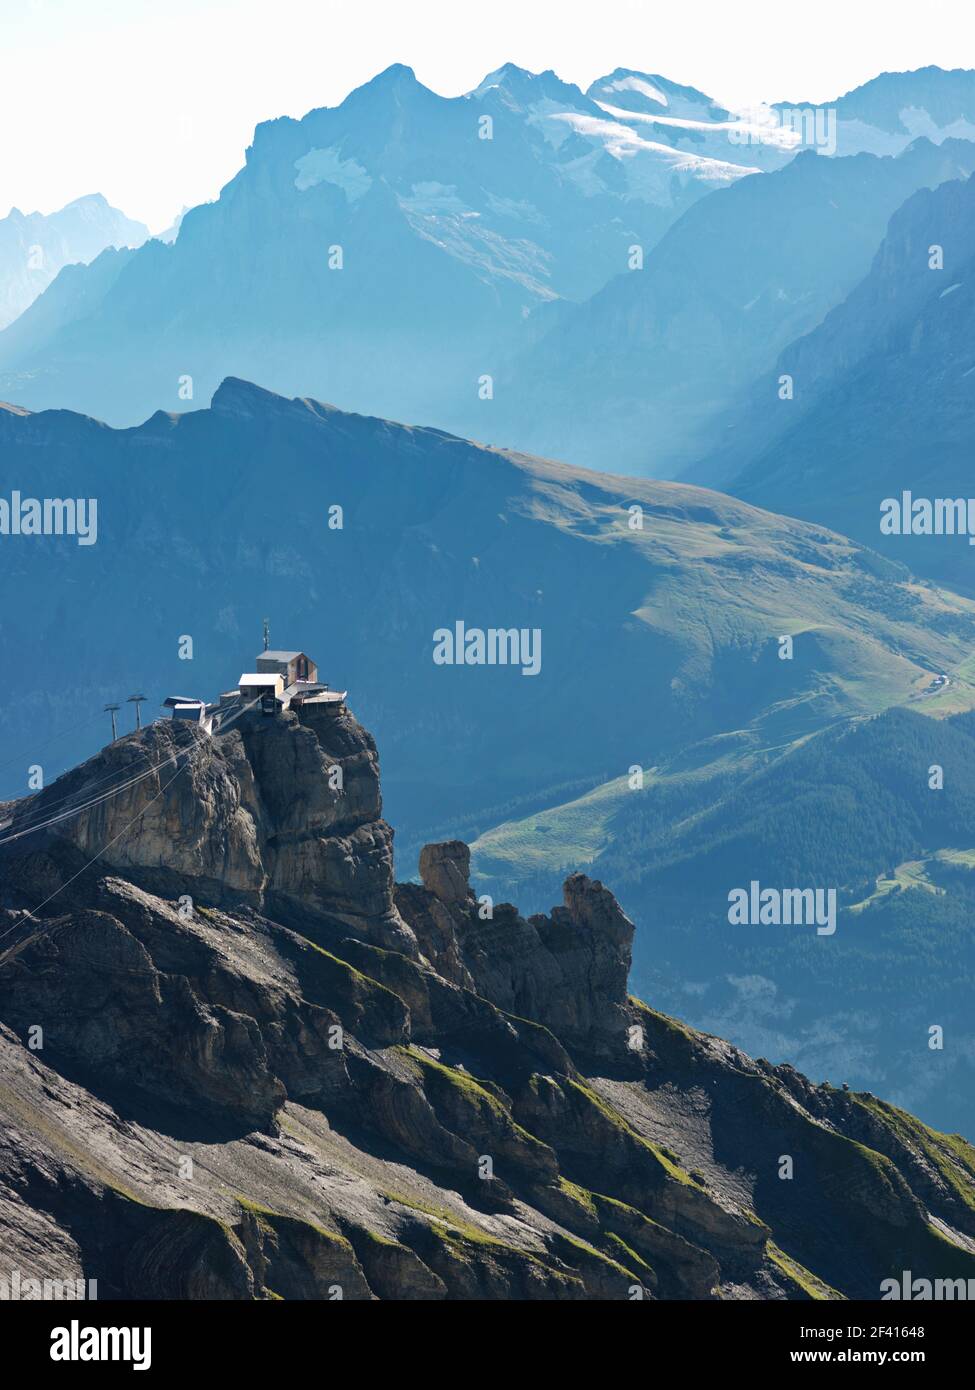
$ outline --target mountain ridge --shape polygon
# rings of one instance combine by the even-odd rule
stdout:
[[[0,415],[2,443],[21,494],[70,495],[79,466],[100,501],[99,527],[114,538],[111,548],[66,546],[57,538],[20,539],[10,585],[32,584],[32,610],[43,631],[67,603],[74,611],[76,585],[120,583],[115,680],[140,682],[142,624],[132,609],[132,575],[142,573],[165,624],[184,632],[191,574],[204,575],[213,604],[199,656],[204,680],[217,679],[216,653],[227,650],[245,611],[277,607],[290,575],[299,575],[307,596],[287,600],[303,612],[319,651],[327,646],[321,620],[312,618],[316,593],[348,593],[347,613],[361,613],[369,632],[386,634],[408,679],[395,722],[373,709],[389,758],[398,761],[396,727],[426,728],[430,701],[447,718],[459,675],[433,666],[428,647],[433,630],[459,615],[444,608],[442,582],[470,624],[543,627],[546,641],[543,675],[518,689],[525,717],[553,720],[566,736],[585,709],[596,740],[578,774],[629,766],[645,738],[632,718],[616,733],[598,716],[599,691],[581,692],[581,709],[569,696],[578,632],[557,609],[562,586],[591,573],[587,600],[576,614],[608,680],[639,670],[644,699],[653,700],[662,740],[669,730],[682,744],[727,728],[725,720],[794,722],[905,701],[938,670],[959,667],[967,604],[912,584],[908,574],[838,537],[697,487],[614,477],[465,441],[435,429],[404,426],[273,393],[229,377],[210,408],[154,415],[138,427],[121,431],[67,411]],[[379,645],[336,609],[329,619],[345,637],[368,689],[382,691]],[[66,724],[54,698],[76,658],[71,630],[56,640],[51,627],[47,709],[54,728]],[[389,563],[415,576],[391,610],[381,613],[367,577]],[[774,642],[798,623],[818,654],[800,669],[774,659]],[[466,681],[464,698],[485,718],[507,673],[487,671]],[[717,717],[687,684],[691,671],[739,703]],[[7,712],[6,749],[31,745],[30,726]],[[279,457],[286,485],[275,498],[267,496],[265,457]],[[166,661],[164,678],[177,688],[199,667]],[[814,673],[837,660],[849,681],[826,687]],[[139,507],[148,469],[159,486],[152,514]],[[210,535],[217,521],[239,540],[225,554]],[[740,597],[720,615],[715,597],[735,582]],[[174,544],[190,566],[186,574],[166,572]],[[252,579],[228,579],[240,553],[253,570]],[[343,504],[343,529],[329,531],[328,507]],[[968,685],[959,670],[950,695],[963,702]],[[566,676],[551,686],[547,662]],[[75,618],[87,628],[83,604]]]
[[[497,389],[498,430],[531,449],[563,455],[591,467],[606,467],[609,456],[620,460],[626,473],[696,481],[701,464],[744,433],[747,448],[754,381],[771,379],[777,358],[817,329],[866,275],[891,219],[921,189],[970,175],[975,169],[975,144],[951,140],[937,146],[922,136],[895,157],[863,153],[834,161],[804,149],[781,169],[745,179],[696,203],[670,227],[639,270],[620,273],[582,305],[562,307],[555,321],[508,364]],[[701,481],[728,481],[711,470]]]
[[[126,737],[11,813],[0,846],[3,945],[0,957],[0,1105],[18,1137],[16,1150],[0,1138],[0,1196],[22,1278],[94,1278],[103,1297],[462,1299],[876,1298],[906,1268],[930,1280],[973,1277],[975,1244],[969,1197],[975,1154],[961,1138],[936,1134],[873,1098],[812,1086],[789,1067],[774,1068],[680,1025],[625,995],[633,927],[604,887],[577,873],[566,880],[563,906],[527,920],[503,903],[486,915],[468,888],[466,845],[429,845],[421,862],[422,883],[394,886],[374,742],[351,715],[308,706],[270,718],[240,706],[210,733],[165,720]],[[231,843],[239,846],[237,878],[214,879],[207,861]],[[104,819],[105,777],[119,790],[120,832]],[[146,756],[149,776],[134,793],[116,779]],[[36,817],[68,800],[74,814],[42,829]],[[182,832],[160,863],[158,830],[176,823]],[[780,1183],[783,1149],[795,1155],[796,1187]],[[12,844],[8,836],[33,818],[37,830]],[[348,773],[336,796],[330,766]],[[706,1088],[708,1116],[692,1100]]]
[[[88,754],[110,724],[102,708],[139,690],[155,709],[167,695],[202,698],[238,676],[241,646],[259,648],[262,617],[275,636],[297,626],[324,678],[351,695],[384,748],[385,794],[406,866],[432,841],[480,841],[514,822],[540,826],[519,833],[545,881],[503,893],[531,909],[547,907],[555,871],[586,865],[614,833],[628,860],[601,874],[643,913],[638,871],[659,839],[656,808],[698,812],[711,777],[733,786],[829,727],[902,706],[936,726],[975,703],[973,602],[915,579],[908,569],[834,533],[686,484],[616,478],[298,399],[229,379],[210,408],[154,416],[137,428],[122,431],[63,412],[0,416],[0,442],[11,482],[26,497],[69,497],[79,489],[99,500],[97,544],[79,546],[73,536],[4,537],[7,649],[44,651],[0,721],[1,799],[18,797],[39,766],[46,781]],[[533,633],[541,667],[527,679],[518,663],[438,663],[436,633]],[[681,922],[712,932],[672,891],[656,945],[638,942],[634,978],[664,995],[652,972],[663,956],[681,961]],[[944,839],[928,846],[894,825],[871,846],[902,858],[860,866],[870,881],[916,851],[970,848]],[[715,952],[710,994],[668,1004],[699,1026],[742,965]],[[805,960],[782,945],[777,962],[779,1024]],[[817,1036],[790,1029],[786,1012],[765,1055],[796,1056]],[[567,801],[587,823],[575,838],[553,828]],[[926,1092],[907,1108],[941,1122],[943,1097]],[[773,978],[754,941],[741,940],[756,977]],[[746,1013],[722,1029],[742,1046],[754,1022]],[[868,1087],[887,1062],[866,1054],[859,1075]],[[829,1008],[845,1009],[850,987],[840,980]],[[860,1030],[837,1033],[847,1055]],[[629,790],[634,766],[644,774],[643,791]],[[732,886],[714,881],[711,909]],[[804,1051],[818,1080],[828,1070]],[[47,748],[40,729],[60,735]]]
[[[465,396],[477,401],[478,378],[491,370],[498,340],[518,334],[531,307],[561,298],[583,298],[625,263],[631,241],[651,245],[683,205],[747,171],[730,157],[718,161],[649,141],[612,121],[576,87],[508,67],[500,82],[461,97],[444,98],[426,88],[403,65],[394,65],[335,105],[258,124],[241,168],[213,202],[186,211],[170,246],[154,240],[109,274],[107,262],[75,288],[55,284],[46,304],[0,344],[0,353],[29,404],[72,406],[122,423],[177,403],[180,378],[192,375],[197,392],[208,395],[225,375],[261,376],[291,393],[323,395],[322,381],[334,379],[343,405],[408,418],[462,413]],[[138,377],[131,371],[131,334],[140,334]],[[116,364],[100,377],[87,356]]]
[[[772,370],[790,375],[796,383],[794,416],[767,407],[761,380],[750,393],[751,427],[741,431],[738,419],[731,437],[742,436],[732,447],[716,452],[692,475],[719,479],[735,493],[774,505],[788,494],[792,512],[820,517],[873,542],[881,552],[907,560],[920,571],[966,592],[973,588],[963,536],[885,536],[880,525],[880,502],[905,488],[927,497],[966,494],[965,443],[971,407],[967,326],[971,317],[971,269],[975,231],[975,185],[970,178],[919,191],[897,211],[866,275],[814,331],[787,347]],[[931,268],[934,256],[941,255],[943,268]],[[831,449],[824,455],[822,445],[828,431]]]
[[[51,214],[25,213],[15,206],[0,221],[0,331],[12,323],[42,294],[65,266],[90,263],[109,246],[137,247],[149,238],[149,229],[111,206],[101,193],[80,196]]]

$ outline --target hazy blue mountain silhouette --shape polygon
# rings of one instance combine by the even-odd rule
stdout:
[[[442,426],[473,437],[548,452],[586,464],[671,476],[715,445],[709,422],[796,335],[808,332],[865,272],[891,211],[917,188],[971,171],[973,73],[935,70],[885,75],[837,101],[840,155],[869,149],[898,159],[820,161],[779,139],[738,141],[733,114],[694,88],[622,67],[582,91],[550,71],[534,74],[507,63],[465,96],[444,99],[423,86],[408,67],[393,65],[336,106],[258,125],[244,167],[214,202],[185,212],[172,245],[154,239],[134,254],[108,250],[88,270],[67,269],[0,338],[0,395],[31,408],[73,408],[119,424],[135,424],[154,411],[206,400],[227,374],[260,380],[275,390],[327,398],[346,408]],[[638,251],[645,270],[628,270]]]
[[[74,200],[58,211],[50,214],[32,213],[26,215],[15,207],[0,222],[0,330],[12,322],[46,289],[64,266],[89,263],[108,247],[138,247],[149,237],[148,228],[112,207],[100,193]]]
[[[975,404],[975,182],[970,178],[919,192],[897,213],[866,277],[814,332],[792,344],[750,394],[747,414],[733,417],[735,445],[713,455],[695,476],[726,481],[737,495],[845,530],[910,566],[968,592],[975,591],[974,553],[964,536],[881,536],[880,501],[908,489],[918,498],[966,498],[972,494],[970,456]],[[780,402],[774,384],[782,372],[794,376],[795,400]],[[931,269],[932,247],[943,247],[944,269]]]
[[[586,95],[550,72],[534,75],[508,64],[466,96],[444,99],[421,85],[409,68],[395,65],[349,95],[340,106],[260,124],[241,172],[224,188],[218,201],[184,213],[174,245],[153,241],[132,257],[109,253],[86,276],[61,279],[0,344],[1,395],[33,407],[74,407],[118,423],[136,423],[156,408],[181,408],[180,380],[192,376],[195,400],[205,400],[228,373],[258,377],[276,389],[327,396],[346,407],[438,423],[476,411],[480,377],[498,371],[500,347],[518,338],[532,309],[562,298],[583,299],[625,265],[631,244],[651,247],[679,213],[697,198],[742,176],[745,166],[729,144],[722,162],[654,141],[612,120]]]
[[[832,102],[817,104],[797,99],[775,104],[776,109],[833,108],[837,117],[837,154],[841,156],[865,151],[880,154],[897,154],[917,137],[926,137],[939,142],[947,138],[975,139],[975,72],[971,69],[945,69],[932,65],[908,72],[884,72]]]
[[[747,178],[688,209],[638,270],[620,274],[585,304],[563,310],[547,333],[516,357],[503,376],[495,401],[499,438],[514,439],[523,447],[583,464],[658,477],[676,477],[727,438],[726,412],[791,341],[815,328],[867,272],[892,213],[918,189],[970,174],[975,167],[975,143],[953,139],[938,146],[921,138],[896,158],[867,155],[831,160],[805,150],[779,171]]]

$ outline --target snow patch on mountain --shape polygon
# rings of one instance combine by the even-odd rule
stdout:
[[[727,182],[758,171],[758,169],[694,154],[657,142],[647,140],[630,127],[618,121],[611,121],[575,112],[553,113],[552,119],[563,121],[575,132],[587,138],[599,141],[607,154],[620,161],[644,154],[652,154],[667,175],[674,172],[687,173],[707,181]]]
[[[544,220],[538,208],[528,200],[518,200],[506,197],[500,197],[490,193],[487,197],[487,203],[489,210],[497,216],[537,223]]]
[[[895,156],[901,152],[909,142],[909,137],[896,133],[892,133],[858,119],[858,120],[840,120],[837,129],[837,154],[843,156],[851,156],[861,153],[868,153],[880,156]]]
[[[629,76],[605,84],[602,89],[607,92],[630,91],[638,93],[666,108],[670,105],[667,96],[649,82],[644,79],[633,76]]]
[[[586,154],[568,162],[561,167],[561,173],[587,197],[601,196],[609,191],[605,182],[596,171],[599,163],[603,159],[604,152],[602,148],[597,148]]]
[[[329,183],[342,189],[350,202],[355,202],[367,193],[373,181],[366,169],[353,158],[343,160],[336,146],[323,149],[313,148],[293,164],[298,173],[293,184],[300,191],[305,191],[322,183]]]
[[[676,132],[684,131],[723,135],[727,139],[728,132],[735,131],[741,138],[741,143],[752,141],[775,145],[785,150],[791,150],[801,143],[801,136],[798,131],[771,122],[745,118],[709,121],[634,111],[598,101],[596,105],[616,121],[629,121],[672,129]]]
[[[958,118],[945,127],[939,126],[925,108],[905,107],[899,113],[900,120],[909,132],[912,139],[924,136],[937,145],[950,138],[975,140],[975,124],[962,117]]]
[[[436,181],[423,181],[412,185],[409,196],[401,196],[399,200],[400,206],[410,212],[428,215],[451,214],[466,216],[479,216],[473,211],[458,197],[456,185],[445,185]]]
[[[570,137],[570,131],[563,124],[553,124],[553,118],[560,117],[571,113],[571,108],[550,98],[544,98],[531,104],[527,109],[527,118],[528,124],[538,129],[548,144],[557,151]]]

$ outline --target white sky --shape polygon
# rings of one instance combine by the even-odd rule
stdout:
[[[14,204],[24,211],[50,212],[78,196],[97,191],[157,232],[183,207],[214,197],[239,168],[257,122],[333,104],[394,61],[412,65],[421,81],[443,95],[462,94],[507,60],[534,71],[550,68],[583,87],[617,66],[658,73],[703,90],[723,103],[828,101],[882,71],[937,64],[943,67],[975,67],[975,4],[968,0],[628,0],[291,0],[0,0],[0,217]]]

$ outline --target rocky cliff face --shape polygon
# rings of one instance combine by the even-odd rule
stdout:
[[[550,914],[523,919],[512,905],[476,901],[469,887],[470,851],[466,844],[458,841],[425,846],[419,864],[423,887],[399,885],[396,902],[435,967],[456,983],[472,988],[508,1012],[537,1020],[565,1041],[593,1055],[624,1057],[629,1016],[625,997],[634,929],[607,888],[581,874],[573,874],[564,884],[564,904],[553,908]]]
[[[393,885],[391,829],[382,821],[375,744],[353,717],[316,714],[245,718],[218,736],[163,723],[120,741],[34,798],[4,809],[0,857],[0,1265],[29,1279],[97,1278],[101,1298],[601,1299],[877,1297],[887,1276],[975,1277],[974,1152],[957,1136],[940,1136],[873,1097],[823,1088],[662,1016],[625,993],[633,928],[605,887],[578,873],[566,880],[563,904],[526,920],[510,905],[475,899],[468,886],[469,850],[458,841],[425,848],[418,883]]]
[[[212,904],[241,902],[259,907],[279,899],[310,916],[344,924],[352,934],[412,950],[411,934],[396,914],[392,892],[392,831],[382,819],[377,754],[373,739],[353,718],[310,708],[300,716],[290,710],[270,721],[254,710],[227,722],[224,734],[213,737],[186,723],[159,721],[138,737],[123,738],[34,798],[16,805],[8,832],[12,836],[53,819],[49,828],[22,841],[51,864],[51,882],[58,881],[54,861],[72,862],[71,849],[84,861],[100,851],[98,860],[159,889]],[[36,877],[40,867],[32,859],[29,872]]]

